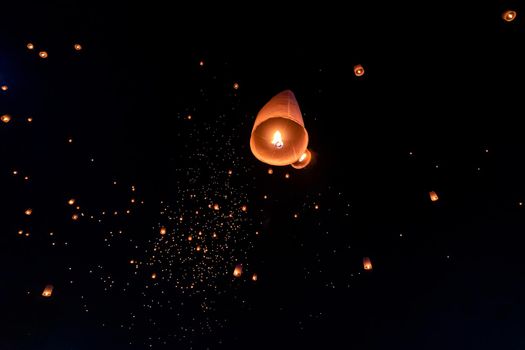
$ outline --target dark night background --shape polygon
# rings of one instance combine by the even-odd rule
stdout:
[[[0,126],[0,349],[266,349],[270,348],[343,349],[525,349],[525,262],[521,251],[525,232],[525,140],[522,129],[524,66],[522,4],[509,0],[492,4],[461,5],[448,2],[387,4],[320,4],[288,6],[272,4],[170,6],[163,2],[105,4],[88,1],[35,3],[23,1],[1,4],[0,83],[10,87],[0,94],[0,114],[10,114],[14,119]],[[119,286],[133,279],[136,286],[149,283],[147,275],[129,277],[130,248],[117,242],[109,250],[102,242],[106,231],[123,228],[140,248],[158,235],[160,201],[175,203],[181,191],[177,181],[193,157],[191,144],[230,138],[243,163],[232,166],[250,201],[248,215],[262,235],[251,243],[247,258],[260,276],[256,283],[225,278],[215,299],[215,310],[204,315],[194,305],[196,297],[171,293],[172,303],[185,302],[179,315],[165,311],[144,312],[140,292],[104,292],[104,284],[86,271],[101,264]],[[317,160],[304,171],[274,167],[274,176],[250,154],[248,143],[255,114],[274,95],[287,88],[295,91]],[[132,214],[95,225],[83,218],[73,223],[67,201],[71,196],[92,210],[121,210],[129,195],[121,186],[137,185],[137,197],[145,202]],[[200,318],[218,320],[224,325],[204,333],[198,327]],[[503,22],[501,12],[513,8],[519,14],[514,22]],[[52,298],[41,298],[41,290],[50,282],[56,287]],[[212,133],[204,127],[220,114],[225,118]],[[373,272],[362,271],[362,257],[372,257]],[[358,79],[352,72],[355,64],[363,64],[366,74]],[[141,320],[128,330],[130,311]],[[432,204],[427,193],[436,190],[441,200]],[[45,61],[36,55],[44,47],[50,55]],[[210,172],[232,168],[226,161],[223,168],[210,166]],[[39,46],[32,52],[25,48],[29,41]],[[29,238],[17,234],[19,229],[30,230]],[[84,47],[79,53],[72,49],[77,41]],[[24,216],[25,208],[34,208],[31,217]],[[268,193],[273,201],[259,200]],[[13,168],[24,173],[13,177]],[[219,150],[205,146],[206,153]],[[197,180],[202,186],[207,174]]]

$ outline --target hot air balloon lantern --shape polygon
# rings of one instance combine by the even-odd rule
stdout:
[[[436,192],[434,191],[430,191],[429,194],[431,201],[434,202],[438,201],[439,198]]]
[[[253,273],[253,274],[251,278],[253,282],[256,282],[258,278],[257,273]]]
[[[7,91],[8,90],[8,86],[6,85],[2,85],[0,88],[2,91]]]
[[[161,227],[160,230],[160,235],[164,235],[168,232],[167,231],[166,227]]]
[[[234,269],[233,274],[233,276],[238,278],[239,277],[242,275],[242,264],[237,264]]]
[[[74,44],[74,49],[77,51],[81,51],[82,49],[82,45],[77,43],[78,44]]]
[[[30,42],[26,45],[27,49],[32,50],[34,49],[34,44]]]
[[[505,21],[509,22],[513,21],[516,17],[517,14],[516,11],[510,10],[508,10],[503,13],[502,17]]]
[[[1,120],[4,123],[9,123],[10,119],[11,121],[11,116],[7,114],[3,114],[5,115],[2,115]]]
[[[291,164],[293,168],[298,169],[302,169],[309,165],[312,159],[312,155],[311,151],[307,149],[296,162]]]
[[[304,122],[302,116],[298,103],[292,91],[286,90],[276,95],[267,103],[263,107],[259,112],[255,120],[250,140],[250,148],[255,157],[266,164],[278,166],[285,166],[297,162],[306,150],[308,143],[308,134],[304,126]]]
[[[359,65],[355,65],[353,71],[354,69],[354,72],[355,76],[360,77],[364,75],[365,71],[362,65],[358,64]]]
[[[48,53],[45,51],[40,51],[39,53],[39,57],[44,59],[48,57]]]
[[[42,296],[47,298],[51,297],[53,292],[54,286],[50,284],[48,285],[46,285],[42,293]]]
[[[368,257],[364,257],[363,260],[363,266],[364,270],[372,270],[372,263],[370,258]]]

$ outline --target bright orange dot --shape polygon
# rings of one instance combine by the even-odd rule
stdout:
[[[298,218],[298,214],[294,214],[294,218],[297,219]]]
[[[39,53],[39,57],[44,59],[48,57],[48,53],[45,51],[40,51]]]
[[[23,230],[19,230],[18,233],[18,235],[22,235],[23,234]]]
[[[189,235],[187,239],[189,240],[187,241],[192,241],[193,239],[191,235],[190,236]]]
[[[82,50],[82,46],[81,45],[77,43],[78,44],[74,44],[74,48],[77,52],[78,51]]]
[[[241,208],[242,211],[245,212],[247,211],[247,206],[245,205],[244,204]]]
[[[68,140],[68,143],[72,143],[73,141],[72,137],[71,139],[70,137]]]
[[[26,49],[33,50],[34,49],[34,45],[33,44],[29,42],[26,46],[28,48]]]
[[[517,15],[516,11],[510,10],[503,12],[502,18],[506,21],[509,22],[513,21],[516,17]]]
[[[234,83],[233,86],[234,89],[237,90],[239,89],[239,84],[238,83]]]
[[[256,282],[258,278],[257,274],[255,273],[254,273],[251,278],[252,280],[252,281]]]
[[[30,216],[32,214],[32,210],[33,209],[29,208],[27,209],[26,209],[24,213],[26,214],[24,215]]]
[[[192,116],[190,115],[188,115],[187,118],[187,120],[192,120]]]
[[[18,173],[18,171],[17,170],[13,170],[12,174],[15,175],[19,174]]]
[[[27,122],[31,123],[33,120],[33,118],[31,117],[27,117]]]
[[[68,200],[68,204],[70,205],[74,205],[76,201],[74,198],[72,198]]]
[[[131,261],[128,263],[133,264],[136,262],[134,260],[129,260]]]
[[[290,178],[290,174],[288,173],[286,173],[285,176],[286,179],[289,179]]]
[[[7,91],[8,90],[8,86],[6,85],[2,85],[0,88],[2,91]]]
[[[317,211],[319,209],[319,205],[316,204],[314,207]]]
[[[359,64],[359,65],[354,66],[354,74],[358,77],[363,76],[365,72],[363,66]]]
[[[232,170],[228,170],[228,175],[232,175],[233,171]]]
[[[197,251],[200,251],[201,249],[200,245],[199,247],[198,245],[196,248]]]
[[[11,118],[11,116],[7,114],[3,114],[5,115],[1,115],[3,116],[0,118],[2,122],[6,123],[10,122]]]
[[[271,168],[268,169],[268,174],[272,175],[273,173],[273,169]]]
[[[152,279],[156,279],[157,278],[157,274],[156,273],[152,273],[151,277]]]
[[[161,227],[160,229],[160,233],[161,235],[165,235],[167,231],[168,230],[164,227]]]
[[[77,214],[73,214],[71,218],[72,218],[73,221],[77,221],[79,217],[79,215]]]
[[[219,204],[215,203],[213,206],[214,211],[215,210],[219,210],[220,209]]]
[[[204,66],[204,62],[202,59],[199,63],[199,64],[201,67]]]

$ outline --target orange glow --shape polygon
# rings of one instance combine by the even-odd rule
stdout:
[[[242,264],[237,264],[234,269],[233,275],[238,278],[239,277],[242,275]]]
[[[196,248],[196,251],[200,251],[201,249],[200,245],[199,247],[198,245]]]
[[[2,122],[7,123],[11,120],[11,116],[7,114],[3,114],[5,115],[2,115],[1,120]]]
[[[31,123],[33,120],[33,118],[32,117],[28,117],[27,120],[27,122]]]
[[[192,241],[192,239],[193,239],[191,235],[190,236],[189,235],[187,239],[189,240],[187,241]]]
[[[238,83],[234,83],[233,86],[234,89],[237,90],[239,89],[239,84]]]
[[[241,208],[242,211],[245,212],[247,211],[247,206],[245,205],[244,204]]]
[[[508,10],[503,13],[502,17],[505,21],[509,22],[513,21],[516,17],[517,15],[516,11],[510,10]]]
[[[82,50],[82,46],[79,44],[74,44],[74,48],[77,52],[78,51]]]
[[[34,49],[34,45],[31,43],[29,43],[26,45],[27,49],[32,50]]]
[[[214,211],[215,210],[219,210],[220,208],[218,204],[216,202],[213,206]]]
[[[438,201],[439,198],[436,192],[434,191],[430,191],[429,194],[431,201],[434,202]]]
[[[71,218],[72,218],[73,221],[77,221],[79,217],[79,215],[77,214],[73,214]]]
[[[24,215],[30,216],[32,214],[32,210],[33,209],[29,208],[27,209],[26,209],[24,213],[26,214]]]
[[[364,257],[363,260],[363,266],[364,270],[372,270],[372,263],[369,257]]]
[[[39,57],[44,59],[48,57],[48,53],[45,51],[40,51],[39,53]]]
[[[199,63],[200,66],[202,67],[204,65],[204,61],[202,59]]]
[[[286,173],[285,176],[286,179],[289,179],[290,178],[290,174],[288,173]]]
[[[252,280],[252,281],[256,282],[258,278],[257,274],[255,273],[254,273],[251,278]]]
[[[268,169],[268,174],[272,175],[273,173],[273,169],[271,168]]]
[[[74,205],[76,201],[74,198],[72,198],[68,200],[68,204],[70,205]]]
[[[161,227],[160,229],[160,233],[161,235],[165,235],[167,233],[167,229],[165,227]]]
[[[296,162],[291,164],[293,168],[298,169],[302,169],[308,166],[310,163],[312,159],[312,155],[311,151],[307,149]]]
[[[2,91],[7,91],[8,90],[8,86],[6,85],[2,85],[0,88]]]
[[[359,64],[354,66],[354,72],[355,76],[359,77],[364,75],[365,71],[362,65]]]
[[[51,297],[53,292],[54,286],[50,284],[48,285],[46,285],[42,293],[42,296],[47,298]]]
[[[308,134],[305,128],[301,112],[293,91],[287,90],[276,95],[267,103],[263,107],[259,112],[254,123],[250,140],[250,147],[252,152],[257,159],[267,164],[278,166],[290,165],[299,159],[306,149],[308,144]]]
[[[157,278],[157,274],[156,273],[152,273],[151,277],[152,279],[156,279]]]

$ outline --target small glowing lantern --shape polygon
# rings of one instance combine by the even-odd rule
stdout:
[[[74,44],[74,48],[77,52],[78,51],[82,50],[82,46],[81,45],[77,43],[78,44]]]
[[[311,151],[307,149],[296,162],[291,164],[292,167],[296,169],[302,169],[306,167],[311,162],[312,156]]]
[[[2,114],[1,121],[5,123],[9,123],[11,119],[11,116],[7,114],[4,114],[3,116]]]
[[[234,83],[233,86],[234,89],[237,90],[239,89],[239,84],[238,83]]]
[[[68,204],[70,205],[74,205],[76,201],[74,198],[72,198],[68,200]]]
[[[48,285],[46,285],[42,293],[42,296],[47,298],[51,297],[53,292],[54,286],[50,284]]]
[[[30,42],[26,45],[27,49],[32,50],[34,49],[34,44]]]
[[[237,264],[234,269],[233,275],[238,278],[239,277],[242,275],[242,264]]]
[[[363,266],[364,270],[372,270],[372,263],[370,258],[368,257],[364,257],[363,260]]]
[[[26,214],[24,215],[30,216],[32,214],[32,210],[33,209],[29,208],[27,209],[26,209],[24,213]]]
[[[256,282],[258,278],[257,274],[255,273],[254,273],[251,278],[252,280],[252,281]]]
[[[439,198],[436,192],[434,191],[430,191],[429,194],[431,201],[434,202],[438,201]]]
[[[165,235],[167,232],[167,231],[166,227],[161,227],[160,229],[160,233],[161,235]]]
[[[517,15],[516,11],[510,10],[508,10],[503,13],[502,17],[505,21],[509,22],[513,21],[516,17]]]
[[[156,273],[152,273],[151,278],[152,279],[156,279],[157,278],[157,274]]]
[[[362,65],[358,64],[359,65],[355,65],[353,71],[354,69],[354,72],[355,76],[360,77],[364,75],[365,71]]]
[[[6,85],[2,85],[0,88],[2,91],[7,91],[8,90],[8,86]]]
[[[48,57],[48,53],[45,51],[40,51],[39,53],[39,57],[44,59]]]

